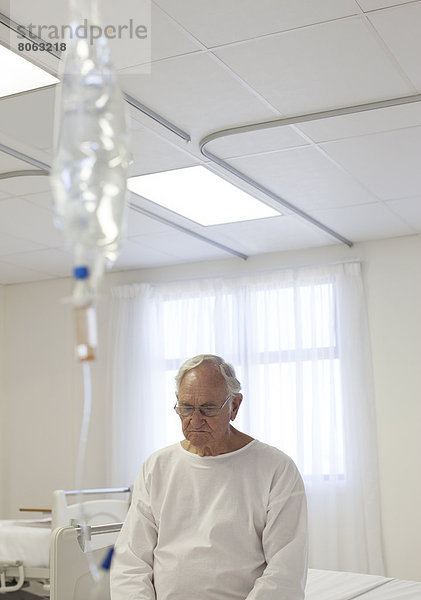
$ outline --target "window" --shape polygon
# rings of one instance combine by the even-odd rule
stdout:
[[[340,359],[337,342],[335,285],[333,281],[322,281],[317,283],[271,286],[267,289],[261,286],[246,292],[254,298],[244,303],[239,303],[235,292],[224,292],[222,299],[210,289],[208,293],[191,292],[177,297],[166,296],[162,305],[163,343],[166,370],[165,374],[167,398],[174,399],[174,378],[180,364],[188,357],[201,353],[217,353],[229,359],[217,346],[220,326],[229,335],[230,328],[239,326],[245,336],[250,335],[255,339],[253,360],[236,362],[234,357],[230,357],[246,394],[250,394],[247,402],[259,402],[259,408],[252,410],[248,418],[241,409],[238,420],[239,427],[286,452],[298,463],[304,476],[343,477],[345,472],[340,373]],[[178,419],[170,412],[166,422],[168,442],[177,441],[180,436]],[[260,383],[259,389],[255,385],[251,395],[246,382],[253,377]]]

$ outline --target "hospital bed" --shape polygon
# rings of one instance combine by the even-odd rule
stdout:
[[[50,553],[55,531],[61,527],[83,522],[91,526],[123,521],[129,506],[131,489],[127,488],[97,489],[77,491],[56,490],[53,494],[53,503],[50,516],[39,519],[0,520],[0,599],[2,593],[17,591],[29,582],[41,582],[44,595],[48,595],[50,587]],[[104,543],[113,544],[114,537],[104,538]],[[92,550],[96,550],[95,541],[92,545]],[[91,496],[89,500],[84,500],[87,495]],[[83,501],[81,506],[81,497]]]
[[[407,581],[379,576],[356,573],[309,569],[306,591],[306,600],[421,600],[421,582]],[[95,597],[93,589],[94,583],[89,571],[89,566],[81,546],[81,528],[73,527],[64,527],[54,531],[51,552],[51,600],[84,600]],[[103,540],[95,545],[99,548],[106,546],[110,543],[110,535],[116,538],[122,523],[100,526],[93,526],[91,530],[92,538],[97,536]],[[99,562],[101,555],[105,557],[105,550],[96,550],[96,561]],[[109,590],[105,595],[102,587],[101,600],[109,600]]]
[[[306,590],[306,600],[421,600],[421,582],[407,581],[388,577],[356,573],[309,569]],[[49,576],[51,593],[50,600],[86,600],[95,596],[94,589],[95,584],[91,575],[87,558],[85,539],[82,527],[74,524],[55,528],[51,535]],[[122,518],[117,522],[98,525],[89,525],[88,530],[89,544],[94,561],[98,565],[105,556],[108,548],[113,545],[121,528],[128,502],[124,508]],[[102,586],[101,600],[109,600],[109,594],[104,594],[104,586]],[[104,511],[103,516],[109,517],[109,506]],[[102,510],[104,506],[98,505],[96,510]]]
[[[356,573],[328,571],[309,569],[305,600],[421,600],[421,582],[407,581],[391,578]],[[52,565],[51,600],[85,600],[91,596],[94,584],[89,572],[88,564],[77,542],[78,532],[75,528],[67,527],[58,531],[52,551],[53,560]],[[120,529],[117,523],[114,529],[104,529],[103,532],[116,532]],[[100,600],[109,600],[109,596],[102,595]],[[96,550],[99,561],[100,552]]]

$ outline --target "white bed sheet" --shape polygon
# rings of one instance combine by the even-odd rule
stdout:
[[[362,600],[421,600],[421,582],[393,579],[379,589],[374,591],[373,593],[369,592],[363,596]]]
[[[348,572],[330,571],[323,570],[309,569],[306,590],[306,600],[352,600],[371,590],[376,589],[388,582],[390,579],[380,576],[368,575]]]
[[[0,563],[13,563],[17,561],[22,561],[25,567],[30,567],[49,568],[49,554],[51,530],[51,518],[36,520],[6,520],[0,521]]]
[[[408,581],[378,576],[355,573],[309,569],[306,591],[306,600],[421,600],[421,582]]]

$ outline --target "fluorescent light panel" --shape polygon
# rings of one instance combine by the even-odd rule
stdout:
[[[202,225],[207,226],[251,220],[281,215],[279,212],[265,204],[223,179],[204,167],[199,166],[134,177],[128,179],[128,187],[130,191]]]
[[[59,80],[42,69],[24,58],[23,54],[19,55],[0,44],[0,63],[2,66],[2,76],[0,80],[0,98],[21,92],[44,87],[59,82]]]

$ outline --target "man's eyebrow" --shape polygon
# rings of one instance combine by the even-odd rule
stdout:
[[[217,404],[211,401],[209,401],[199,405],[197,406],[217,406]],[[178,403],[183,405],[186,406],[193,406],[192,404],[186,401],[179,400]]]

